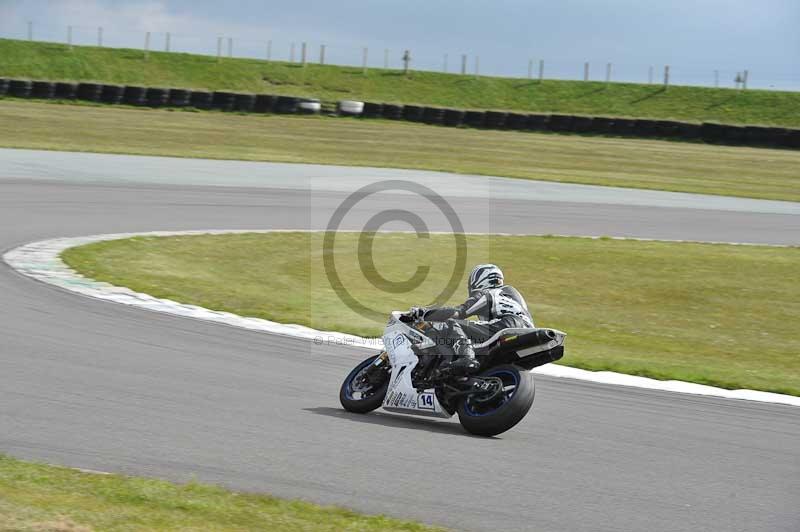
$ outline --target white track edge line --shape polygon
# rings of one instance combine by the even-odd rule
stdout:
[[[382,349],[381,341],[333,331],[321,331],[300,325],[280,323],[258,318],[246,317],[155,297],[84,277],[61,261],[60,255],[65,249],[92,243],[125,238],[281,232],[315,232],[302,230],[196,230],[192,231],[162,231],[107,234],[50,239],[31,243],[15,248],[3,254],[3,260],[13,269],[25,276],[85,296],[168,314],[205,320],[251,330],[311,340],[318,344],[328,343],[343,344],[375,349]],[[800,397],[776,393],[745,389],[733,390],[675,380],[664,381],[608,371],[591,371],[554,364],[548,364],[532,370],[535,374],[670,392],[800,406]]]

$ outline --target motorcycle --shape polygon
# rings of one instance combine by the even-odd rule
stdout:
[[[393,311],[383,334],[384,351],[361,362],[346,377],[340,389],[340,401],[345,410],[356,413],[368,413],[381,407],[390,412],[431,417],[449,418],[457,413],[461,425],[470,433],[483,436],[493,436],[509,430],[523,419],[532,406],[535,390],[531,369],[563,358],[565,333],[554,329],[542,328],[513,328],[501,330],[483,343],[473,345],[480,368],[475,375],[466,376],[451,374],[438,351],[436,341],[424,333],[432,324],[410,314]]]

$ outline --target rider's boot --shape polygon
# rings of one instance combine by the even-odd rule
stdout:
[[[455,343],[454,348],[456,355],[459,357],[448,365],[448,369],[453,373],[457,375],[467,375],[475,372],[479,369],[480,364],[476,358],[475,352],[472,346],[471,340],[467,338],[462,338]]]

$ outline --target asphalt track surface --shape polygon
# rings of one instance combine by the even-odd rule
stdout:
[[[17,457],[78,467],[185,481],[194,478],[235,488],[342,505],[370,513],[383,513],[468,530],[743,530],[800,530],[800,411],[795,407],[702,397],[538,376],[537,396],[532,413],[512,431],[490,440],[466,435],[455,420],[437,421],[380,413],[357,417],[340,410],[337,397],[340,380],[365,352],[164,315],[88,299],[24,278],[4,265],[0,265],[0,451]],[[27,175],[20,174],[19,151],[13,164],[0,153],[0,251],[39,239],[102,233],[155,230],[273,228],[321,228],[346,193],[319,186],[271,187],[268,180],[249,186],[202,186],[113,180],[121,165],[88,166],[106,177],[60,175],[46,155],[32,153]],[[732,240],[737,227],[752,226],[747,241],[797,244],[797,215],[790,213],[715,210],[538,199],[479,199],[467,196],[447,198],[464,215],[467,230],[480,230],[489,202],[489,231],[618,234],[641,237],[698,239],[699,227],[683,223],[684,216],[725,217],[726,222],[706,229],[709,240]],[[293,166],[298,178],[318,168]],[[353,226],[372,214],[366,210],[355,214]]]

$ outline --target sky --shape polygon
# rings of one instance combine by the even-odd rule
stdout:
[[[320,44],[325,44],[327,63],[361,65],[364,47],[368,48],[368,65],[382,68],[386,49],[391,67],[399,67],[403,50],[410,50],[413,68],[431,70],[460,71],[462,54],[467,54],[468,71],[482,74],[527,77],[530,61],[537,76],[539,61],[544,61],[545,78],[582,79],[585,61],[590,63],[590,79],[605,79],[607,64],[611,63],[611,80],[648,82],[652,66],[654,81],[662,79],[664,65],[670,65],[670,76],[673,83],[714,86],[718,70],[720,86],[732,86],[736,73],[748,69],[749,87],[800,90],[800,0],[292,0],[243,0],[237,1],[177,0],[0,0],[0,37],[27,39],[30,21],[34,40],[67,41],[67,26],[73,26],[74,44],[97,44],[97,26],[103,26],[103,46],[144,47],[145,33],[151,32],[151,49],[165,49],[166,32],[170,32],[170,50],[216,54],[218,37],[223,37],[223,54],[231,37],[233,56],[267,58],[289,60],[294,42],[295,58],[299,60],[302,41],[308,43],[308,60],[318,61]]]

